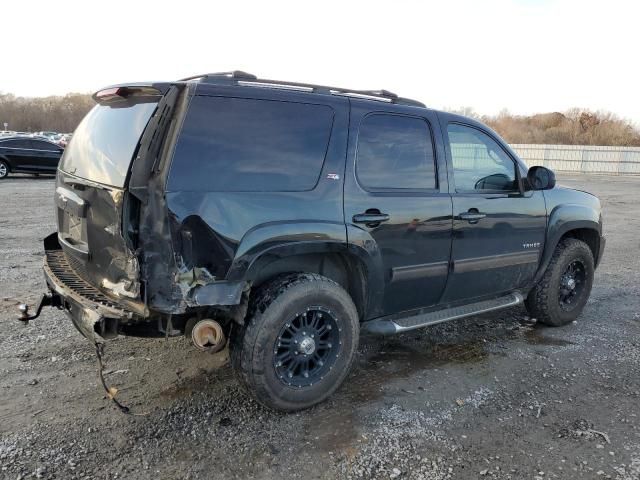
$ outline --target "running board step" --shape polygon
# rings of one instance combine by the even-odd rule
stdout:
[[[400,318],[382,318],[366,322],[362,324],[362,330],[371,333],[384,335],[395,334],[440,323],[452,320],[500,309],[511,307],[522,303],[524,299],[520,293],[516,292],[497,298],[460,306],[443,309]]]

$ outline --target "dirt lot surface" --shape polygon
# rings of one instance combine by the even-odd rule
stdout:
[[[52,200],[54,180],[14,176],[0,183],[0,235],[3,254],[0,260],[0,478],[120,478],[143,479],[203,478],[367,478],[456,479],[460,478],[533,479],[640,479],[640,178],[589,176],[561,176],[561,183],[592,191],[603,200],[608,241],[603,263],[597,271],[592,297],[579,321],[567,327],[553,330],[530,324],[521,308],[470,318],[393,338],[362,338],[357,367],[345,384],[330,400],[306,412],[286,415],[265,410],[241,392],[228,366],[225,352],[214,356],[194,351],[184,339],[154,340],[119,338],[107,344],[107,380],[121,389],[118,398],[145,416],[126,416],[115,409],[98,386],[94,350],[60,311],[48,309],[26,328],[15,320],[16,305],[24,300],[33,302],[43,290],[41,238],[54,230]]]

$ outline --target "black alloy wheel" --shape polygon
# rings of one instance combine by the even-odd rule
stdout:
[[[558,298],[560,306],[564,311],[572,311],[578,304],[585,289],[586,271],[585,266],[581,260],[577,259],[568,264],[560,279],[560,287],[558,293]]]
[[[274,350],[273,365],[280,380],[286,385],[300,388],[310,386],[319,381],[332,369],[340,350],[340,329],[332,311],[320,306],[313,306],[299,313],[282,327],[275,343]]]

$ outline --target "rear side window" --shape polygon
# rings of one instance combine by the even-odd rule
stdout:
[[[20,148],[18,149],[26,148],[30,148],[30,145],[28,140],[6,140],[8,141],[4,141],[0,142],[0,146],[2,147],[11,148]]]
[[[333,122],[333,109],[327,106],[277,101],[220,97],[195,96],[192,101],[176,146],[168,187],[169,191],[303,191],[313,189],[318,181],[326,154]]]
[[[33,141],[30,141],[30,148],[37,149],[37,150],[54,151],[54,152],[59,150],[59,147],[51,143],[42,141],[35,140],[31,140]]]
[[[436,179],[435,158],[430,129],[426,121],[419,118],[387,114],[371,114],[362,121],[359,132],[357,148],[356,171],[358,182],[366,189],[371,191],[404,189],[417,190],[432,189],[436,188]]]

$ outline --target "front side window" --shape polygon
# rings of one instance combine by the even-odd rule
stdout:
[[[371,191],[404,189],[417,190],[432,189],[436,188],[436,177],[435,158],[430,129],[426,121],[419,118],[388,114],[373,114],[365,117],[360,126],[357,148],[356,173],[359,183],[366,189]]]
[[[280,101],[221,97],[196,96],[192,101],[175,149],[168,186],[169,191],[255,192],[304,191],[313,189],[318,181],[324,162],[332,128],[334,112],[330,106]]]
[[[515,163],[499,144],[488,135],[475,128],[458,124],[449,124],[447,128],[453,165],[456,192],[477,192],[482,191],[487,192],[514,191],[518,189]]]

